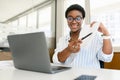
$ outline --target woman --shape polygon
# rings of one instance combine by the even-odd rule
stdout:
[[[61,37],[58,43],[57,44],[57,48],[55,50],[55,54],[53,56],[53,61],[54,63],[58,63],[68,65],[70,65],[74,67],[92,68],[100,68],[100,65],[99,60],[106,62],[110,62],[112,60],[113,54],[112,46],[110,38],[110,35],[108,31],[102,23],[100,23],[98,30],[94,37],[92,38],[95,38],[91,40],[89,44],[88,42],[87,45],[83,47],[82,45],[81,47],[82,41],[83,43],[82,39],[79,39],[80,34],[81,32],[83,21],[85,17],[85,13],[84,8],[77,4],[73,4],[75,5],[72,5],[68,8],[67,9],[65,13],[65,16],[67,20],[68,25],[70,29],[70,33],[66,36]],[[92,28],[95,23],[94,21],[91,25]],[[100,31],[103,35],[102,37],[99,33]]]

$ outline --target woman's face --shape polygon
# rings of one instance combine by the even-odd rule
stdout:
[[[79,31],[77,30],[81,29],[81,26],[83,22],[82,13],[80,11],[76,10],[73,10],[69,12],[67,16],[67,19],[68,25],[71,31],[74,32]]]

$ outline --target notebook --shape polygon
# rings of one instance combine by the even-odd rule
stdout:
[[[47,73],[55,73],[70,69],[72,67],[64,66],[52,66],[50,61],[49,52],[47,46],[46,40],[44,32],[36,32],[34,33],[18,34],[14,35],[10,35],[7,37],[8,39],[9,44],[11,52],[12,52],[12,54],[14,65],[16,68],[26,70],[35,71]]]

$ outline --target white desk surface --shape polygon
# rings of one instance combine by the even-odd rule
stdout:
[[[16,69],[13,67],[13,65],[12,61],[0,61],[0,80],[73,80],[77,77],[84,74],[87,75],[94,75],[98,77],[94,80],[120,80],[120,71],[118,70],[102,69],[77,69],[73,68],[69,70],[53,74],[42,73],[38,72],[29,71]]]

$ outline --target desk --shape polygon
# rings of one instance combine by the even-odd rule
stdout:
[[[120,80],[120,71],[118,70],[102,69],[77,69],[73,68],[69,70],[62,72],[61,72],[54,74],[49,74],[37,72],[28,71],[24,70],[15,69],[13,66],[13,65],[12,61],[8,61],[5,65],[9,65],[5,67],[4,65],[2,66],[0,66],[0,80],[73,80],[77,77],[84,74],[91,75],[95,75],[98,77],[94,80]]]

